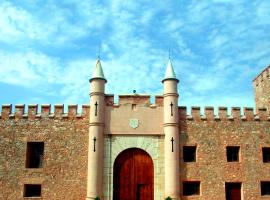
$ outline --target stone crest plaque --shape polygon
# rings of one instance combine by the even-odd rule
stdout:
[[[130,127],[133,127],[131,128],[136,129],[139,125],[139,120],[137,119],[130,119],[129,123]]]

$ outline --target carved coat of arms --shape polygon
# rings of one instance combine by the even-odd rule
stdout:
[[[137,119],[130,119],[129,124],[131,125],[129,126],[135,129],[139,126],[139,120]]]

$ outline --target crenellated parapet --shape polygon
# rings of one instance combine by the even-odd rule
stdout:
[[[82,105],[80,110],[78,105],[75,104],[71,105],[67,105],[67,112],[65,112],[65,106],[62,104],[57,104],[53,106],[49,104],[44,104],[40,105],[36,104],[30,104],[27,106],[23,104],[16,104],[13,108],[12,104],[3,104],[2,107],[1,112],[1,116],[0,114],[1,119],[23,119],[21,118],[29,119],[50,118],[65,118],[69,119],[78,118],[87,118],[89,117],[90,107],[89,105]],[[79,110],[81,111],[79,113],[78,110]]]
[[[44,104],[39,105],[37,104],[31,104],[27,105],[21,104],[17,104],[13,107],[12,104],[3,104],[2,106],[0,118],[3,119],[19,119],[23,118],[27,119],[50,118],[65,118],[69,119],[76,118],[88,118],[90,111],[90,105],[83,105],[80,107],[75,104],[65,106],[64,104],[54,104],[56,105]],[[187,111],[187,107],[183,106],[178,107],[180,121],[181,120],[190,120],[201,121],[205,120],[210,121],[251,121],[270,121],[270,116],[266,108],[258,108],[258,112],[255,112],[254,108],[248,107],[241,108],[239,107],[231,107],[229,113],[229,108],[225,107],[219,107],[216,111],[214,107],[208,106],[204,107],[204,109],[198,106],[193,106],[192,105],[190,115]],[[123,106],[131,105],[146,106],[152,109],[159,106],[163,106],[161,102],[163,101],[162,96],[155,96],[155,102],[151,104],[150,101],[150,95],[144,95],[141,99],[137,97],[139,96],[133,98],[132,95],[124,95],[119,97],[119,104],[114,103],[114,95],[106,95],[106,106],[111,106],[117,108]]]
[[[65,106],[64,104],[54,104],[56,105],[44,104],[39,105],[37,104],[31,104],[27,105],[21,104],[17,104],[14,106],[11,104],[4,104],[1,106],[0,119],[21,119],[23,118],[28,119],[51,118],[64,118],[68,119],[79,118],[89,118],[90,106],[88,105],[84,105],[80,106],[73,104]],[[204,109],[198,106],[192,106],[190,114],[187,111],[187,107],[183,106],[178,107],[180,122],[181,120],[208,121],[270,121],[270,116],[266,108],[258,108],[258,111],[254,110],[254,108],[248,107],[241,108],[239,107],[231,107],[229,113],[229,108],[225,107],[220,107],[216,110],[210,106],[204,107]],[[118,104],[114,103],[113,98],[114,100],[114,95],[106,95],[106,106],[118,108],[122,106],[126,106],[129,104],[131,105],[146,106],[152,109],[159,106],[163,106],[162,101],[163,102],[162,96],[155,96],[155,101],[152,105],[150,102],[150,95],[145,96],[141,99],[137,98],[139,97],[132,98],[132,95],[126,96],[128,95],[121,96],[121,99]]]
[[[191,107],[191,112],[189,115],[187,112],[187,108],[182,106],[180,106],[178,112],[179,110],[179,116],[180,120],[184,120],[205,121],[270,121],[270,116],[266,108],[258,108],[258,112],[254,112],[254,109],[249,107],[244,107],[242,111],[240,107],[232,107],[231,110],[230,115],[228,111],[229,109],[226,107],[218,107],[218,109],[216,113],[214,107],[205,107],[203,112],[200,107],[196,106]]]
[[[151,95],[139,94],[131,94],[119,95],[119,100],[117,103],[115,100],[115,96],[112,94],[108,94],[106,95],[105,96],[105,100],[106,106],[113,106],[117,107],[127,105],[136,105],[147,106],[152,107],[163,106],[163,95],[158,95],[154,96],[154,101],[152,104],[150,100],[151,99]]]
[[[39,105],[37,104],[31,104],[27,105],[21,104],[17,104],[13,106],[12,104],[4,104],[1,106],[0,119],[21,119],[23,118],[28,119],[51,118],[64,118],[68,119],[79,118],[89,118],[90,106],[88,105],[84,105],[80,106],[73,104],[65,106],[64,104],[54,104],[56,105],[44,104]],[[181,120],[208,121],[270,121],[270,116],[266,108],[258,108],[258,111],[254,110],[254,108],[248,107],[241,108],[239,107],[234,107],[230,108],[224,107],[219,107],[216,111],[214,107],[208,106],[203,109],[198,106],[192,106],[189,114],[187,111],[187,107],[183,106],[178,107],[180,122]],[[137,97],[139,96],[133,98],[132,95],[125,95],[121,96],[118,104],[114,103],[114,95],[106,95],[106,106],[118,108],[122,106],[126,106],[129,104],[131,105],[146,106],[152,109],[163,105],[163,96],[155,96],[155,102],[151,104],[150,101],[150,95],[144,95],[141,99]]]

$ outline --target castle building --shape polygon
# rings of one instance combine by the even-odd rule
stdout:
[[[191,115],[187,114],[186,107],[178,106],[178,91],[179,83],[170,60],[167,67],[164,79],[160,80],[164,90],[163,95],[156,95],[154,104],[150,104],[150,96],[137,94],[120,95],[118,104],[114,103],[114,95],[105,94],[106,79],[103,72],[100,60],[97,60],[93,75],[90,80],[90,105],[82,105],[81,113],[77,111],[77,105],[68,105],[67,113],[64,112],[64,104],[55,105],[53,110],[50,104],[43,105],[39,108],[37,104],[28,105],[27,110],[25,105],[15,105],[15,112],[12,111],[12,105],[2,105],[0,120],[0,200],[11,200],[41,199],[52,200],[161,200],[165,199],[182,200],[270,200],[270,80],[269,76],[270,66],[255,78],[253,82],[255,93],[256,109],[233,107],[229,115],[227,107],[219,107],[216,116],[213,107],[205,107],[203,112],[199,107],[191,107]]]

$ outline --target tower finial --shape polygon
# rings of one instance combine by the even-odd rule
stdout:
[[[101,43],[99,46],[98,56],[98,60],[100,60],[100,55],[101,47]]]
[[[171,57],[171,49],[169,47],[169,53],[168,57],[169,55],[169,61]]]

